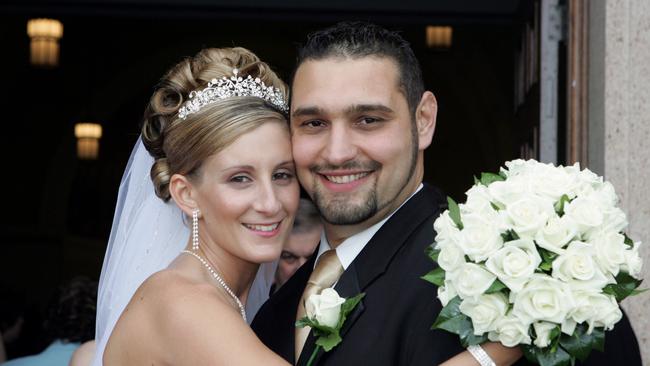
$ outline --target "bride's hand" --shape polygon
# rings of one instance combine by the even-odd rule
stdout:
[[[504,347],[501,343],[491,342],[480,344],[483,349],[490,357],[497,366],[508,366],[513,364],[520,359],[523,354],[519,347]],[[478,362],[468,351],[464,351],[441,364],[440,366],[481,366]]]

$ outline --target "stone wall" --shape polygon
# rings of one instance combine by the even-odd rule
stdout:
[[[641,252],[644,259],[644,287],[650,286],[650,0],[595,0],[590,2],[589,63],[589,166],[613,183],[621,200],[621,206],[628,215],[629,224],[628,235],[635,240],[643,242]],[[630,317],[641,347],[644,365],[650,365],[650,291],[641,295],[625,300],[623,305]]]

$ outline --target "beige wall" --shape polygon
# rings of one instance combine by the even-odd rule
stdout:
[[[629,222],[628,235],[634,239],[643,242],[641,252],[644,259],[644,287],[650,287],[650,0],[595,0],[590,2],[589,63],[589,166],[600,173],[614,184],[621,200],[621,206],[627,212]],[[650,365],[650,291],[625,301],[623,305],[630,317],[641,347],[644,365]]]

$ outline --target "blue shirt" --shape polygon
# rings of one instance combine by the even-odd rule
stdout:
[[[59,366],[57,365],[66,366],[69,364],[72,354],[81,345],[78,343],[64,343],[58,340],[57,340],[40,353],[35,355],[22,357],[10,360],[2,364],[2,366]]]

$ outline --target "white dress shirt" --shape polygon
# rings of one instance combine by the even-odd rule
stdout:
[[[387,217],[370,227],[344,240],[336,249],[336,253],[345,271],[375,234],[392,215],[396,212],[409,200],[418,192],[423,188],[422,182],[417,189],[395,210],[388,215]],[[332,248],[328,242],[324,229],[321,235],[321,237],[319,248],[314,266],[321,254]]]

